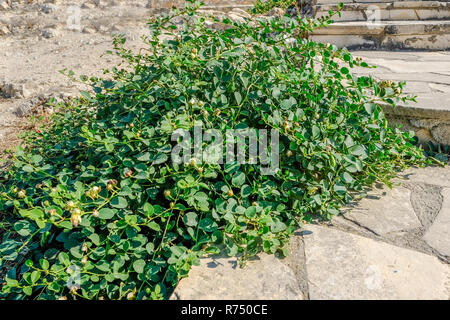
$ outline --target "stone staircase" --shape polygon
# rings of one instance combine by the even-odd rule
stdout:
[[[317,30],[312,38],[317,41],[334,43],[342,47],[355,48],[381,49],[445,50],[450,49],[450,1],[414,1],[392,0],[317,0],[314,6],[315,17],[326,16],[329,10],[336,11],[339,1],[344,3],[340,17],[334,17],[335,23],[329,27]]]

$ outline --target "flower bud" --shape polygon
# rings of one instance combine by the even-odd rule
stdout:
[[[127,300],[132,300],[136,297],[135,296],[136,289],[132,290],[134,291],[128,293],[127,296]]]
[[[66,209],[69,210],[70,210],[75,207],[75,203],[72,201],[68,201],[66,204]]]
[[[18,193],[18,198],[22,198],[21,199],[25,198],[26,194],[26,191],[22,190],[21,189]]]
[[[80,214],[73,212],[75,213],[72,213],[70,220],[74,228],[75,227],[79,227],[77,226],[81,223],[82,219]]]
[[[118,184],[118,181],[116,179],[112,179],[108,181],[108,184],[110,184],[114,186]]]
[[[124,174],[125,177],[130,177],[133,173],[131,169],[128,169]]]
[[[94,218],[95,216],[95,218],[99,217],[99,212],[97,210],[93,210],[92,214]]]

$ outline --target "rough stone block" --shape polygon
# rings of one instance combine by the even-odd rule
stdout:
[[[311,300],[336,299],[385,299],[389,300],[406,299],[438,299],[447,300],[449,296],[448,288],[449,272],[449,267],[441,262],[435,257],[414,251],[397,247],[392,245],[326,227],[307,225],[303,231],[305,244],[306,264],[309,288],[309,295]]]

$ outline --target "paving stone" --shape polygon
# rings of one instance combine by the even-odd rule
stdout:
[[[411,192],[409,189],[402,187],[396,187],[391,190],[387,186],[382,189],[378,189],[371,192],[363,199],[360,201],[345,214],[345,217],[370,230],[379,235],[383,235],[391,232],[412,229],[422,226],[415,213],[410,200]]]
[[[173,300],[177,299],[184,300],[262,300],[273,300],[277,299],[290,300],[303,300],[303,295],[294,272],[277,258],[275,256],[263,254],[258,261],[249,261],[244,268],[240,268],[236,258],[218,257],[210,257],[201,259],[201,264],[192,268],[187,278],[181,280],[171,298]]]
[[[450,188],[442,189],[442,194],[444,198],[441,209],[438,215],[431,226],[425,234],[423,239],[432,247],[438,251],[441,254],[445,256],[450,257]]]
[[[430,166],[423,168],[410,168],[400,173],[399,174],[399,181],[405,181],[413,183],[422,183],[444,187],[450,187],[450,167],[444,167]]]
[[[450,271],[448,265],[443,264],[435,257],[407,249],[400,248],[392,245],[330,228],[313,225],[308,225],[303,230],[303,236],[305,244],[306,266],[308,277],[309,296],[311,300],[334,299],[385,299],[389,300],[406,299],[449,299],[448,283]]]

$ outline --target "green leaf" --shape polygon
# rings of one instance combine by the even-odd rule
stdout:
[[[116,210],[114,210],[107,208],[103,208],[99,210],[99,218],[104,219],[112,219],[115,215]]]
[[[252,194],[252,188],[248,185],[243,185],[241,189],[241,196],[244,198],[246,198]]]
[[[280,105],[280,108],[285,110],[290,109],[291,109],[297,105],[297,100],[295,98],[291,97],[291,98],[283,100]]]
[[[186,225],[189,226],[193,227],[197,226],[198,222],[197,221],[197,214],[193,212],[188,212],[184,217],[183,219]]]
[[[149,203],[145,203],[143,207],[143,210],[145,214],[147,217],[151,217],[154,213],[154,207]]]
[[[341,73],[345,75],[349,73],[349,69],[345,67],[342,67],[340,71],[341,71]]]
[[[209,254],[217,255],[221,253],[221,251],[218,247],[214,246],[209,246],[209,247],[205,249],[205,252]]]
[[[212,232],[216,230],[217,229],[217,225],[212,219],[208,218],[203,218],[205,219],[200,220],[199,224],[199,228],[206,232]]]
[[[26,165],[22,167],[22,169],[24,172],[31,173],[35,171],[33,167],[29,165]]]
[[[36,283],[39,279],[41,275],[41,273],[40,272],[35,270],[35,272],[34,270],[31,274],[31,279],[32,283]]]
[[[31,296],[33,292],[33,288],[30,286],[26,286],[28,287],[23,287],[22,289],[23,293],[27,295],[27,296]]]
[[[49,262],[45,259],[40,259],[40,265],[43,270],[48,270],[49,268]]]
[[[366,150],[364,146],[360,145],[355,145],[348,149],[348,150],[352,155],[357,156],[361,156],[366,155]]]
[[[249,217],[247,218],[252,218],[256,216],[257,211],[255,206],[252,206],[248,207],[245,211],[245,216]]]
[[[128,205],[128,203],[126,199],[122,197],[119,196],[114,198],[111,201],[111,206],[115,208],[122,209],[126,208]]]
[[[242,101],[242,97],[240,93],[236,91],[235,93],[234,93],[237,105],[240,105]]]
[[[136,272],[140,274],[144,272],[144,269],[146,264],[144,260],[140,259],[138,260],[136,260],[133,264],[133,268]]]
[[[28,236],[32,234],[35,230],[35,228],[33,224],[29,221],[25,220],[20,220],[14,224],[14,230],[17,231],[18,234],[22,236]]]
[[[150,221],[147,225],[150,229],[157,231],[160,231],[161,229],[159,225],[155,222],[154,221]]]
[[[19,213],[22,217],[31,219],[36,221],[41,219],[44,217],[44,213],[41,209],[37,208],[32,208],[34,209],[25,210],[27,209],[21,209],[20,208]]]
[[[245,182],[245,178],[246,178],[244,173],[240,171],[237,171],[233,176],[232,180],[232,184],[237,187],[238,187],[242,186]]]

